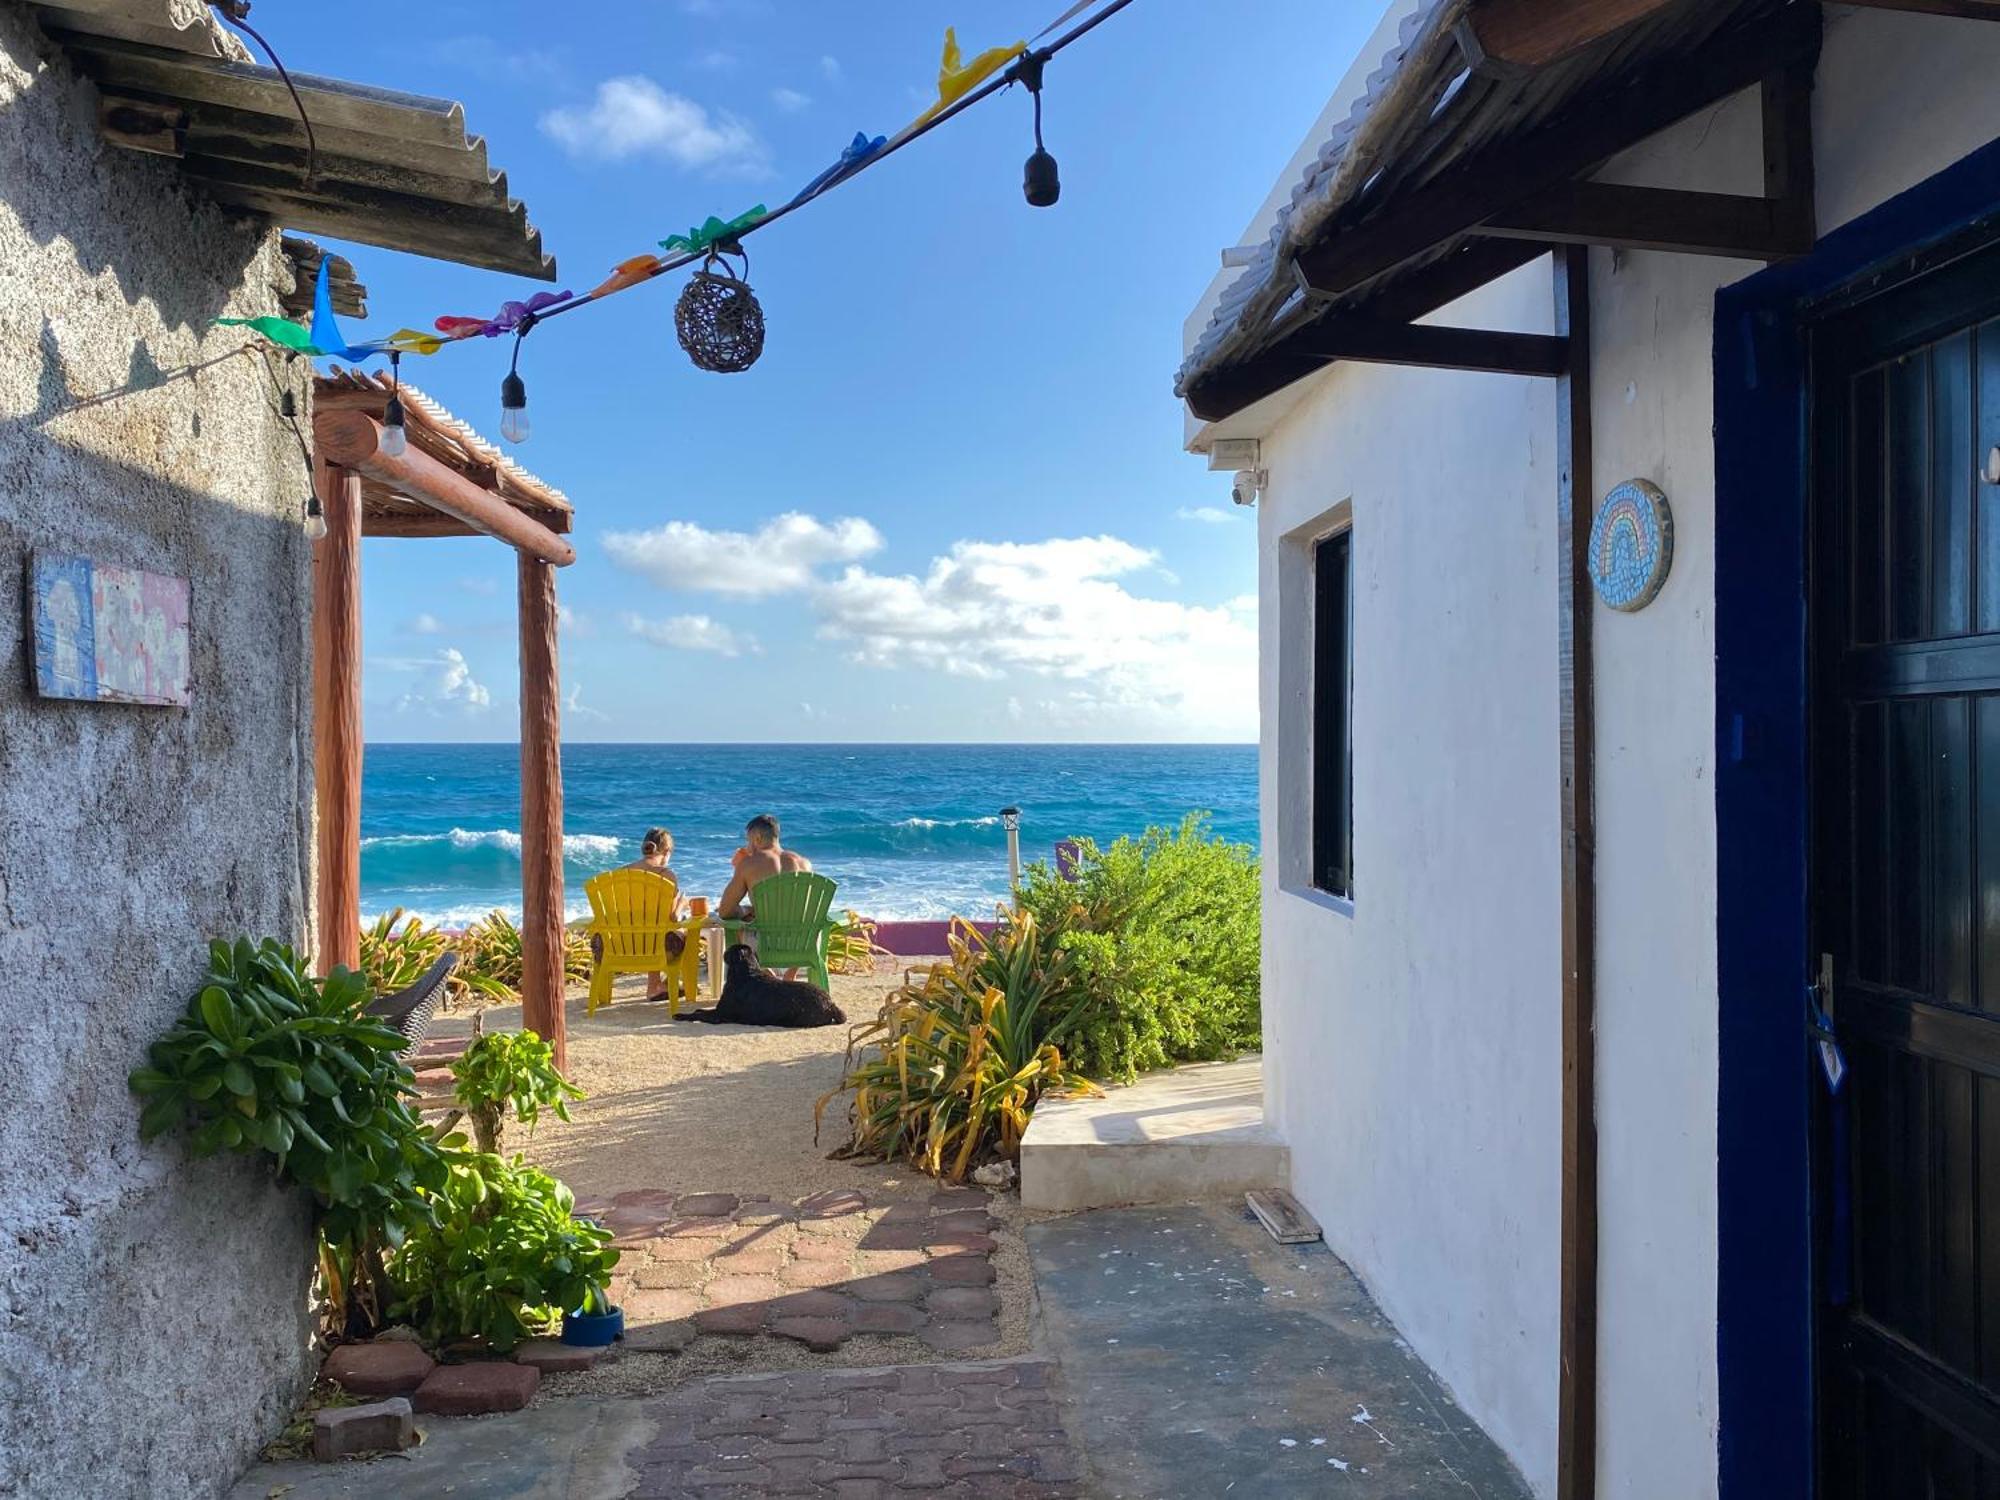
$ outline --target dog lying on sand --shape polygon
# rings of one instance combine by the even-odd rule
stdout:
[[[748,945],[732,945],[724,954],[725,980],[718,1004],[711,1010],[690,1009],[677,1016],[681,1021],[795,1028],[806,1028],[840,1024],[847,1018],[826,992],[809,982],[783,979],[760,967]]]

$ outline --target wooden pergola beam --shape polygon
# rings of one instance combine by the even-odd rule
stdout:
[[[1580,181],[1566,183],[1494,215],[1479,226],[1480,234],[1561,244],[1578,244],[1777,261],[1809,253],[1815,238],[1810,223],[1802,223],[1788,204],[1761,197]]]
[[[395,488],[399,492],[457,519],[476,532],[495,537],[522,552],[554,566],[567,566],[575,560],[575,547],[535,519],[411,444],[402,455],[391,456],[381,452],[381,426],[367,414],[352,410],[334,410],[315,414],[315,448],[328,461]]]
[[[523,551],[518,556],[521,814],[523,885],[521,1024],[542,1036],[553,1047],[557,1069],[566,1069],[566,950],[563,855],[564,804],[560,754],[561,704],[555,567]]]
[[[1567,341],[1553,336],[1411,323],[1395,323],[1374,318],[1334,315],[1310,326],[1297,340],[1297,352],[1329,362],[1353,361],[1495,373],[1552,377],[1566,372],[1569,364]]]
[[[1490,72],[1510,72],[1543,68],[1667,8],[1677,0],[1476,0],[1455,33],[1468,66]]]
[[[362,716],[362,634],[360,582],[361,486],[360,476],[331,464],[323,454],[315,456],[314,480],[328,532],[313,548],[313,613],[314,778],[317,810],[317,970],[323,975],[336,966],[359,969],[359,878],[363,741]]]

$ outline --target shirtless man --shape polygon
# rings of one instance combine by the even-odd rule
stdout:
[[[720,916],[732,920],[747,918],[752,914],[748,903],[756,885],[770,876],[782,873],[809,872],[813,867],[805,857],[781,846],[778,820],[773,815],[763,814],[752,818],[746,826],[747,851],[737,863],[733,876],[720,901]]]

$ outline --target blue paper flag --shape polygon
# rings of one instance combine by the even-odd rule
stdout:
[[[870,138],[863,132],[857,132],[851,143],[843,152],[839,160],[816,177],[792,199],[795,204],[813,196],[848,176],[876,154],[887,144],[887,138],[882,136]]]

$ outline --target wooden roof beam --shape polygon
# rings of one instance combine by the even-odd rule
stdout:
[[[1474,0],[1466,17],[1458,23],[1455,35],[1469,66],[1489,73],[1509,73],[1537,69],[1555,63],[1667,8],[1678,0]]]
[[[1552,377],[1564,373],[1570,364],[1567,340],[1553,336],[1387,321],[1375,318],[1334,314],[1310,326],[1300,334],[1294,346],[1297,353],[1328,362],[1343,360],[1518,375]]]
[[[574,546],[539,522],[411,444],[401,456],[387,456],[380,449],[381,426],[364,412],[332,411],[315,414],[315,449],[326,462],[352,470],[461,521],[476,532],[492,536],[553,566],[567,566],[575,560]]]
[[[1964,19],[2000,20],[2000,0],[1841,0],[1842,3],[1868,8],[1893,10]]]
[[[1495,215],[1480,226],[1478,233],[1499,237],[1775,261],[1805,254],[1813,247],[1811,224],[1801,225],[1785,204],[1759,197],[1573,181]]]

